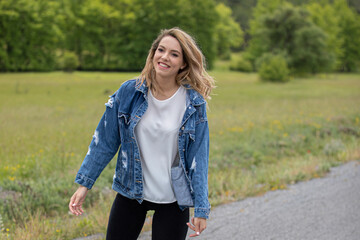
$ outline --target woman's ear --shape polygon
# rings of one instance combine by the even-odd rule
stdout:
[[[184,65],[180,67],[180,70],[183,70],[187,65],[185,62]]]

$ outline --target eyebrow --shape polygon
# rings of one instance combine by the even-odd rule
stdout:
[[[179,50],[173,49],[169,51],[176,52],[179,54],[181,54],[181,52],[177,51]],[[157,47],[161,47],[166,49],[166,47],[162,45],[160,45]]]

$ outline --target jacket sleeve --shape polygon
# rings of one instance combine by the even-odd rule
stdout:
[[[195,199],[194,208],[194,216],[208,219],[210,212],[211,207],[208,198],[208,172],[209,150],[209,132],[208,123],[206,115],[206,106],[204,103],[200,108],[201,111],[204,111],[202,118],[197,120],[195,131],[195,140],[191,146],[190,152],[195,153],[190,155],[191,163],[190,171],[192,171],[192,185],[194,192]]]
[[[105,103],[106,109],[95,131],[91,142],[89,146],[88,151],[78,172],[76,176],[75,182],[88,188],[91,189],[96,180],[106,166],[111,160],[117,152],[120,145],[120,137],[118,121],[119,95],[118,97],[119,90],[109,97],[108,103]]]

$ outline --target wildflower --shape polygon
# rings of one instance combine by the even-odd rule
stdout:
[[[13,177],[9,177],[11,176],[8,177],[10,181],[14,181],[15,180],[15,176]]]

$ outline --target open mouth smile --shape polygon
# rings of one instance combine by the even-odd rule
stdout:
[[[170,68],[170,66],[164,63],[160,62],[158,64],[161,68],[166,69]]]

